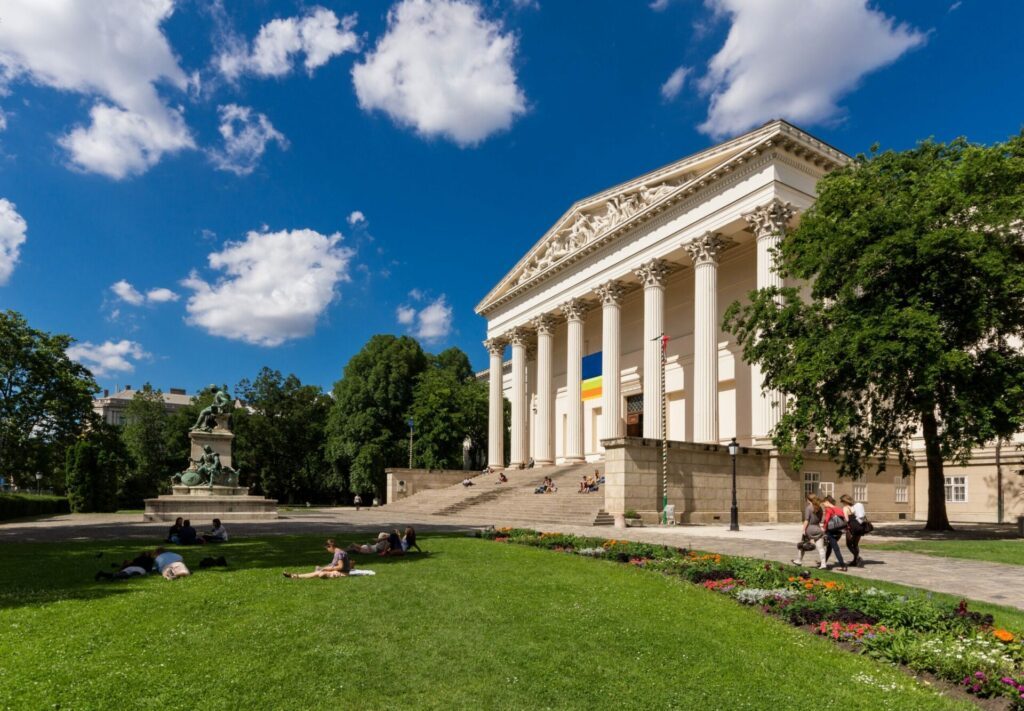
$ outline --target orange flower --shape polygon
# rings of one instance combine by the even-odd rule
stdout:
[[[998,639],[1003,642],[1009,643],[1015,641],[1015,635],[1011,632],[1001,628],[999,628],[993,631],[993,635]]]
[[[809,589],[807,590],[813,589],[814,585],[812,582],[808,582],[804,584],[805,589]]]

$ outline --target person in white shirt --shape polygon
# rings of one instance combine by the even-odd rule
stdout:
[[[854,557],[852,565],[862,567],[864,562],[860,555],[860,547],[859,542],[865,532],[865,525],[867,520],[865,506],[860,502],[856,502],[848,495],[842,495],[839,500],[843,505],[843,511],[848,523],[848,527],[846,531],[846,546]]]
[[[215,543],[226,542],[229,540],[228,533],[219,519],[216,518],[212,520],[213,529],[202,536],[207,543]]]

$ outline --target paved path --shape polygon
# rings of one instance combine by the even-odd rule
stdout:
[[[486,525],[515,525],[576,534],[656,543],[786,562],[795,556],[800,526],[793,524],[743,526],[743,530],[734,534],[719,526],[648,527],[620,529],[608,527],[535,525],[525,521],[483,521],[470,518],[388,513],[387,508],[356,510],[341,508],[286,512],[277,521],[231,522],[228,527],[234,537],[262,535],[374,533],[380,530],[413,525],[422,533],[463,533]],[[866,567],[850,569],[848,575],[898,583],[983,601],[1024,609],[1024,567],[895,551],[864,549]],[[140,514],[63,515],[39,520],[0,524],[0,543],[8,542],[136,539],[154,541],[162,539],[167,523],[142,523]],[[877,536],[907,540],[920,536],[919,524],[880,524]]]

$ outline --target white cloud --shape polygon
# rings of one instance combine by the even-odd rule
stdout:
[[[173,11],[173,0],[110,0],[96,4],[71,0],[4,0],[0,25],[0,75],[9,83],[19,80],[100,99],[90,108],[90,125],[75,127],[58,141],[69,153],[72,166],[118,179],[144,172],[167,154],[195,146],[184,120],[181,109],[168,106],[158,94],[157,85],[165,83],[180,91],[187,91],[189,82],[160,27]]]
[[[304,65],[309,75],[336,55],[359,51],[359,36],[353,31],[358,17],[354,14],[339,19],[333,11],[317,6],[303,16],[272,20],[261,28],[250,49],[243,40],[231,37],[227,38],[227,46],[217,59],[217,65],[221,73],[232,81],[246,73],[262,77],[281,77],[290,73],[299,54],[305,54]]]
[[[701,89],[711,96],[708,117],[699,130],[714,137],[733,135],[776,117],[798,122],[815,123],[833,118],[840,111],[836,101],[853,89],[863,76],[896,60],[907,51],[923,44],[928,35],[868,7],[866,0],[706,0],[715,12],[729,17],[731,26],[723,47],[709,61],[707,73],[701,81]]]
[[[419,311],[417,315],[417,326],[414,332],[415,336],[426,341],[437,341],[448,336],[451,330],[453,311],[452,307],[446,304],[445,296],[441,295],[438,299]]]
[[[402,0],[389,10],[386,31],[373,50],[351,71],[360,106],[367,111],[382,110],[398,124],[410,127],[424,137],[443,136],[462,146],[477,144],[492,134],[509,128],[516,117],[526,112],[526,97],[517,84],[514,62],[517,42],[513,34],[504,32],[501,22],[486,19],[479,3],[469,0]]]
[[[21,215],[17,212],[15,204],[4,198],[0,198],[0,286],[6,284],[10,277],[20,256],[20,247],[26,241],[27,223]]]
[[[420,301],[425,297],[422,291],[416,288],[412,288],[408,293],[408,296],[412,299],[416,301]]]
[[[689,67],[679,66],[661,86],[661,95],[665,101],[671,101],[676,98],[682,89],[688,76],[691,71]]]
[[[363,212],[358,210],[355,210],[349,214],[347,220],[349,225],[354,226],[360,223],[366,223],[366,218]]]
[[[121,279],[110,287],[117,297],[126,303],[137,306],[143,304],[145,300],[144,295],[138,291],[135,287],[126,280]]]
[[[663,11],[668,8],[672,0],[653,0],[649,4],[649,8],[655,12],[659,12]]]
[[[131,372],[135,369],[131,360],[139,360],[149,356],[137,342],[126,340],[122,340],[117,342],[107,341],[101,344],[94,344],[87,342],[73,345],[67,349],[67,354],[70,359],[80,363],[89,369],[95,377],[102,377],[121,372]]]
[[[324,235],[309,229],[273,232],[249,232],[244,241],[228,243],[222,251],[211,253],[207,259],[211,269],[224,271],[224,276],[210,284],[195,271],[181,284],[194,291],[187,301],[188,323],[201,327],[212,334],[263,346],[276,346],[288,340],[306,336],[313,332],[318,318],[335,298],[337,283],[349,280],[348,267],[354,252],[341,245],[342,234]]]
[[[8,117],[7,113],[0,109],[0,132],[7,130],[8,121]]]
[[[224,140],[223,150],[212,151],[210,156],[217,168],[242,176],[252,174],[270,142],[275,142],[282,148],[288,148],[288,140],[273,126],[265,114],[253,112],[250,108],[233,104],[218,106],[220,121],[219,131]]]
[[[148,302],[155,303],[162,303],[178,301],[180,297],[178,294],[171,290],[166,288],[156,288],[149,290],[146,294],[146,298]]]
[[[399,324],[408,326],[413,324],[416,316],[416,308],[405,306],[399,306],[396,310],[396,317]]]

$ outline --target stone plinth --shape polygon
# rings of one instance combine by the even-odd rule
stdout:
[[[144,521],[173,521],[179,516],[196,522],[216,518],[226,521],[237,520],[263,520],[276,519],[278,515],[276,500],[268,499],[250,494],[248,488],[223,486],[201,487],[173,486],[173,494],[145,500]]]
[[[189,431],[191,443],[190,458],[198,461],[204,454],[203,445],[209,445],[215,453],[219,455],[221,465],[227,467],[233,467],[232,458],[232,444],[234,437],[232,432],[219,426],[210,432],[196,431]]]

